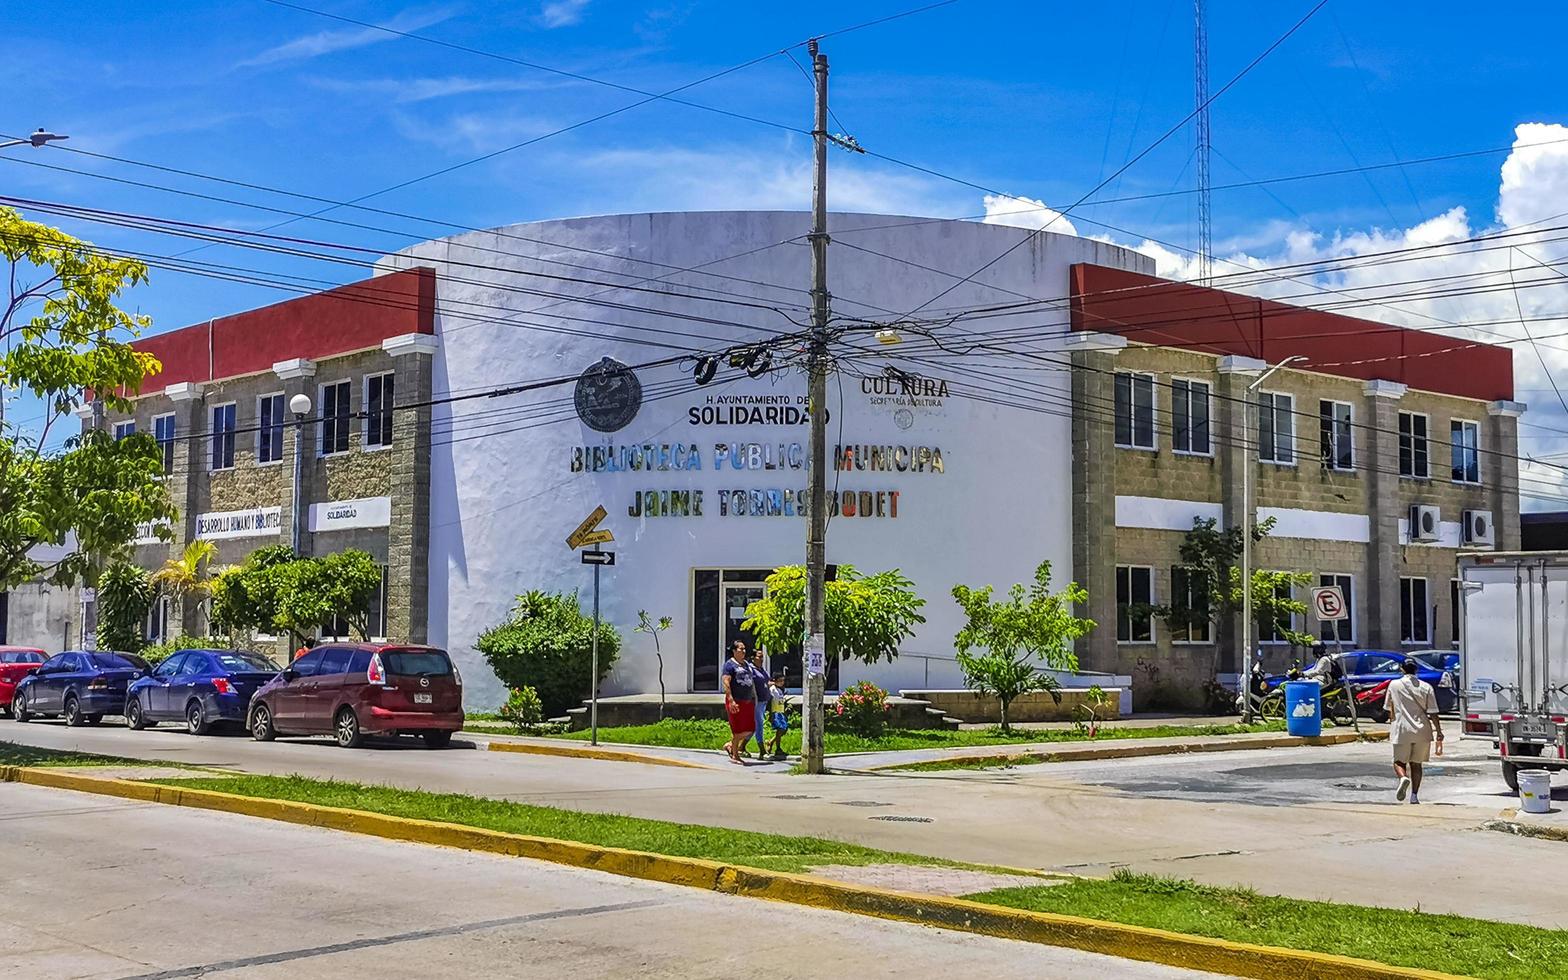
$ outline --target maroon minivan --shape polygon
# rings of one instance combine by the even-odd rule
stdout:
[[[249,706],[248,727],[256,741],[269,741],[279,735],[333,734],[340,746],[359,747],[366,735],[419,735],[430,748],[444,748],[464,721],[460,675],[445,650],[423,646],[351,643],[327,643],[308,651],[256,692]]]

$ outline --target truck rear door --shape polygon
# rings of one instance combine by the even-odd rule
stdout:
[[[1532,637],[1526,634],[1529,620],[1525,562],[1483,558],[1461,561],[1461,591],[1463,606],[1462,678],[1467,690],[1467,711],[1489,713],[1517,711],[1522,709],[1522,676],[1527,645]]]

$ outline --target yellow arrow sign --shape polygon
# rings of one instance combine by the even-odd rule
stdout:
[[[597,525],[607,517],[607,512],[601,504],[565,539],[569,549],[575,550],[590,545],[610,542],[614,540],[612,532],[608,529],[596,529]]]

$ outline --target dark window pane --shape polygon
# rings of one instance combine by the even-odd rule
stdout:
[[[1132,445],[1131,375],[1126,374],[1116,374],[1114,380],[1115,430],[1114,438],[1117,445]]]
[[[452,664],[446,653],[436,650],[386,650],[381,652],[382,663],[389,674],[401,676],[449,676],[452,672]]]
[[[696,570],[694,574],[692,653],[693,671],[692,684],[695,691],[717,691],[720,661],[719,649],[720,639],[720,573],[716,570]]]

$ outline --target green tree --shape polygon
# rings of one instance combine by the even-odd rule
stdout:
[[[219,570],[214,576],[212,584],[212,612],[214,625],[229,633],[231,637],[258,632],[270,632],[275,627],[282,576],[273,573],[274,569],[292,562],[296,556],[287,544],[260,548],[250,553],[240,564]]]
[[[1182,630],[1199,625],[1215,631],[1221,623],[1242,612],[1245,596],[1239,564],[1243,547],[1241,527],[1220,528],[1213,518],[1195,518],[1193,527],[1185,533],[1179,552],[1182,565],[1189,571],[1189,580],[1195,584],[1191,603],[1153,606],[1148,608],[1174,630]],[[1308,610],[1304,602],[1295,598],[1295,588],[1311,584],[1311,574],[1254,569],[1250,580],[1254,621],[1261,627],[1269,625],[1292,644],[1309,646],[1315,641],[1311,635],[1291,628],[1293,623]],[[1275,527],[1274,517],[1256,523],[1251,531],[1254,544],[1263,540]],[[1223,649],[1217,642],[1214,646],[1213,673],[1218,676]]]
[[[350,549],[322,557],[305,557],[274,566],[263,573],[276,590],[276,607],[272,624],[287,631],[298,641],[310,636],[333,618],[342,618],[359,639],[368,639],[369,604],[382,581],[380,568],[369,554],[360,550]]]
[[[198,605],[211,594],[212,584],[209,565],[217,555],[217,547],[213,542],[205,540],[191,540],[178,557],[167,559],[161,568],[151,576],[151,584],[158,590],[172,597],[179,605],[181,623],[187,620],[188,606]]]
[[[652,621],[645,610],[638,610],[638,622],[633,631],[650,635],[653,639],[658,668],[658,681],[660,689],[659,720],[663,719],[665,711],[666,694],[663,676],[664,665],[659,637],[661,633],[672,626],[672,618],[668,616],[661,617],[657,622]]]
[[[901,645],[925,619],[919,612],[926,602],[914,592],[913,583],[896,569],[865,577],[850,565],[840,565],[835,580],[826,583],[824,605],[826,656],[835,660],[852,660],[869,663],[896,659]],[[743,626],[764,649],[775,653],[792,650],[804,640],[804,608],[806,580],[804,565],[780,567],[765,580],[765,597],[748,605]]]
[[[98,642],[102,648],[121,652],[138,653],[146,646],[145,629],[146,618],[156,593],[145,571],[129,561],[117,560],[107,566],[97,582]]]
[[[1032,585],[1014,584],[1004,600],[994,600],[991,585],[976,589],[960,584],[953,587],[952,594],[966,616],[966,622],[955,637],[956,656],[968,686],[978,694],[995,696],[1000,704],[1002,729],[1009,732],[1009,708],[1017,696],[1046,689],[1059,701],[1058,684],[1040,665],[1057,670],[1076,670],[1077,660],[1071,644],[1095,628],[1095,621],[1075,615],[1074,609],[1088,600],[1087,590],[1074,581],[1059,593],[1050,591],[1051,567],[1047,560],[1037,567]]]
[[[121,310],[116,304],[122,291],[147,281],[145,264],[106,254],[53,228],[22,219],[14,210],[0,207],[0,252],[8,266],[9,297],[0,310],[0,390],[23,390],[44,405],[44,416],[37,428],[24,434],[10,419],[0,426],[0,592],[36,578],[67,586],[95,580],[104,567],[138,536],[137,525],[150,525],[164,538],[173,512],[162,478],[161,454],[152,438],[144,434],[117,441],[97,430],[56,441],[54,431],[85,398],[98,397],[110,409],[126,410],[146,378],[162,369],[155,357],[132,349],[129,342],[150,324],[148,318]]]
[[[581,611],[578,594],[531,591],[518,596],[508,620],[483,632],[474,643],[503,684],[512,689],[531,687],[537,691],[547,718],[557,716],[576,706],[591,694],[593,621]],[[599,681],[606,677],[617,658],[622,641],[618,631],[608,623],[599,624]]]

